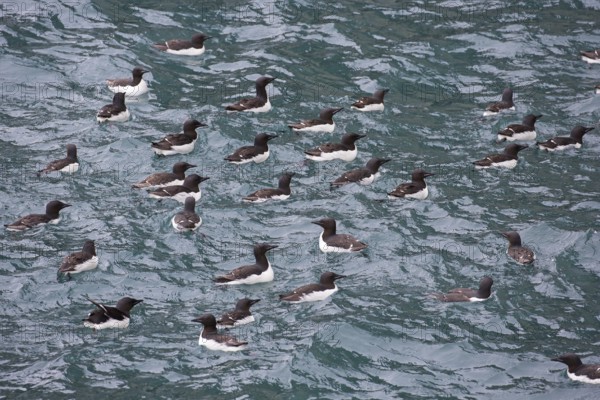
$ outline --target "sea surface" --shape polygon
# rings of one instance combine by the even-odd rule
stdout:
[[[0,399],[110,398],[115,399],[598,399],[598,387],[569,381],[563,365],[549,359],[565,352],[579,353],[586,362],[600,362],[600,236],[598,232],[600,204],[600,97],[593,92],[600,79],[600,65],[587,66],[578,51],[600,48],[600,1],[537,1],[201,1],[5,0],[0,3],[0,201],[2,224],[29,213],[42,212],[47,201],[58,199],[70,203],[59,224],[20,233],[0,231]],[[531,113],[544,115],[536,125],[539,139],[568,134],[575,125],[596,126],[579,149],[549,155],[532,146],[522,152],[515,170],[474,171],[470,162],[502,150],[495,132]],[[156,171],[168,171],[177,160],[198,165],[191,171],[207,177],[197,209],[204,223],[194,234],[175,233],[169,220],[183,207],[173,200],[156,201],[129,185]],[[201,325],[190,321],[202,313],[224,313],[241,297],[262,299],[253,309],[257,322],[230,332],[251,343],[240,353],[211,352],[197,344]],[[127,77],[136,65],[149,70],[150,94],[126,101],[133,117],[126,123],[97,124],[94,113],[113,98],[103,82],[108,78]],[[210,279],[237,266],[253,262],[252,245],[261,241],[280,245],[269,256],[276,274],[273,283],[222,288]],[[127,330],[91,332],[81,322],[94,307],[85,296],[113,306],[123,295],[142,299]],[[370,245],[363,254],[322,254],[318,249],[319,227],[310,222],[326,215],[338,220],[338,231],[353,234]],[[303,150],[339,138],[344,132],[363,132],[356,161],[320,164],[304,160]],[[278,294],[316,280],[326,270],[349,276],[337,282],[341,290],[323,302],[304,304],[280,304]],[[180,130],[188,117],[204,122],[195,150],[187,156],[157,157],[149,143]],[[262,74],[277,77],[268,89],[274,109],[264,114],[226,114],[224,106],[254,93],[254,80]],[[276,133],[268,161],[259,165],[230,166],[222,159],[240,146],[250,144],[258,132]],[[86,238],[97,242],[99,268],[67,279],[56,274],[63,256],[80,249]],[[391,158],[374,184],[329,190],[329,181],[375,157]],[[494,278],[493,297],[482,303],[445,304],[427,295],[457,287],[476,287],[483,275]],[[416,166],[437,174],[429,179],[430,197],[424,201],[388,201],[386,193],[407,180]],[[197,31],[212,36],[202,57],[183,57],[159,53],[150,45],[167,39],[188,38]],[[241,203],[241,197],[261,188],[275,186],[282,171],[295,171],[290,200],[256,205]],[[316,117],[323,107],[342,107],[334,134],[293,134],[286,124]],[[78,145],[81,168],[75,175],[38,177],[35,172],[51,160],[64,157],[67,142]],[[517,230],[538,256],[534,266],[520,266],[507,257],[504,230]],[[384,112],[360,113],[348,108],[354,100],[379,88],[389,88]],[[483,119],[484,105],[498,100],[504,87],[514,88],[516,111]]]

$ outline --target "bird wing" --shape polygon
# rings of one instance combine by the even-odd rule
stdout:
[[[150,194],[162,197],[170,197],[182,192],[187,192],[188,188],[184,186],[180,185],[173,185],[175,186],[170,186],[164,187],[154,191],[150,192]]]
[[[344,150],[345,148],[346,147],[339,143],[325,143],[315,148],[311,149],[305,151],[305,153],[310,155],[317,156],[321,155],[321,153],[330,153],[336,151]]]
[[[53,171],[57,171],[62,169],[73,162],[73,160],[66,158],[64,159],[56,160],[52,161],[49,163],[47,165],[44,169],[38,171],[38,175],[42,173],[48,173]]]
[[[486,110],[489,111],[494,112],[498,112],[502,110],[502,109],[509,108],[509,104],[503,101],[499,101],[491,104],[486,107]]]
[[[244,98],[233,104],[226,107],[226,110],[231,111],[243,111],[250,108],[260,107],[260,106],[264,105],[264,100],[257,98]]]
[[[41,222],[47,222],[47,218],[45,214],[30,214],[19,219],[12,223],[4,226],[11,227],[17,229],[21,226],[23,230],[24,229],[33,227]]]
[[[240,161],[248,159],[253,157],[256,155],[254,150],[254,146],[243,146],[235,151],[235,152],[225,158],[225,160],[230,161]]]
[[[280,193],[278,189],[270,188],[264,188],[266,189],[261,189],[243,198],[245,200],[250,200],[248,201],[256,200],[258,199],[271,197]]]
[[[308,120],[302,121],[298,123],[293,124],[289,124],[288,127],[294,129],[300,129],[312,126],[318,125],[323,123],[321,120],[317,119],[310,119],[312,120]]]
[[[62,263],[59,268],[59,272],[66,272],[74,270],[75,266],[84,262],[90,258],[89,254],[82,252],[77,252],[69,255],[64,258]]]
[[[196,226],[200,220],[199,216],[197,214],[190,212],[182,212],[175,215],[175,223],[186,228],[192,228]]]
[[[192,43],[188,40],[174,39],[175,40],[170,40],[165,43],[168,49],[175,50],[179,50],[186,49],[192,47]]]
[[[363,108],[367,105],[373,104],[377,101],[374,98],[370,97],[362,97],[354,103],[351,105],[357,108]]]
[[[263,272],[261,268],[255,264],[253,265],[248,265],[239,267],[224,275],[215,278],[215,282],[220,283],[224,283],[246,278],[253,275],[258,275]]]
[[[411,182],[407,183],[400,184],[396,189],[395,189],[391,192],[387,194],[398,197],[403,197],[408,194],[418,193],[417,192],[422,189],[417,185]]]
[[[367,177],[372,173],[366,169],[360,168],[362,169],[356,169],[345,173],[330,184],[333,186],[341,186],[350,183],[358,182]]]
[[[313,283],[314,284],[309,284],[301,286],[286,294],[279,295],[280,300],[289,301],[298,301],[306,294],[319,289],[320,288],[319,284]]]

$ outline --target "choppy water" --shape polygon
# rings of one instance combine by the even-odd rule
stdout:
[[[0,398],[235,398],[239,399],[396,398],[541,398],[597,398],[597,388],[569,381],[562,366],[548,358],[571,350],[598,362],[599,165],[600,141],[597,130],[585,136],[583,149],[550,155],[528,148],[514,171],[474,172],[469,162],[502,148],[494,142],[497,130],[531,112],[545,115],[537,125],[541,138],[568,133],[575,124],[598,125],[600,99],[592,90],[600,80],[600,67],[589,67],[579,60],[578,51],[600,47],[600,2],[593,1],[299,2],[140,1],[132,2],[3,1],[0,8],[1,164],[0,200],[3,224],[27,213],[40,211],[54,197],[72,203],[59,225],[20,234],[0,232],[1,279]],[[198,210],[205,222],[196,234],[175,234],[169,220],[181,205],[170,201],[157,202],[128,186],[153,171],[168,170],[179,159],[198,164],[195,172],[208,176]],[[189,321],[200,313],[226,311],[242,296],[263,299],[253,308],[258,322],[235,332],[251,342],[249,350],[238,354],[210,353],[196,344],[200,326]],[[103,84],[105,78],[125,76],[137,65],[152,70],[150,95],[129,104],[133,119],[124,124],[97,125],[94,112],[113,97]],[[288,133],[286,123],[317,115],[321,107],[348,105],[357,97],[381,87],[390,88],[385,112],[362,114],[345,110],[336,116],[338,127],[333,135]],[[272,283],[245,287],[217,288],[209,278],[252,260],[251,245],[259,240],[280,244],[271,257],[276,276]],[[132,323],[126,331],[93,334],[81,326],[81,319],[92,309],[83,294],[110,304],[127,294],[145,300],[132,311]],[[339,220],[340,230],[355,234],[371,246],[361,255],[322,255],[317,248],[318,227],[309,222],[326,214]],[[280,305],[276,294],[316,279],[326,269],[354,276],[339,282],[341,290],[327,301],[305,305]],[[365,132],[355,163],[304,164],[302,149],[339,137],[345,131]],[[177,130],[188,116],[207,123],[192,155],[158,158],[150,151],[149,142]],[[253,92],[253,80],[263,73],[278,77],[270,92],[274,109],[263,115],[226,115],[222,106]],[[239,168],[225,165],[222,158],[261,131],[280,132],[266,164]],[[374,156],[393,158],[375,185],[328,191],[328,181]],[[493,276],[495,293],[488,302],[462,305],[434,303],[423,294],[459,286],[474,287],[483,275]],[[432,171],[429,200],[421,202],[378,202],[418,165]],[[56,277],[61,257],[80,248],[85,238],[96,240],[100,261],[98,269],[66,281]],[[159,40],[189,36],[198,30],[211,35],[204,57],[188,58],[159,54],[149,46]],[[241,204],[240,197],[260,188],[274,185],[283,170],[295,170],[290,201],[255,205]],[[72,177],[35,178],[36,168],[63,156],[65,143],[77,143],[82,169]],[[537,251],[535,267],[522,267],[507,260],[505,240],[497,232],[510,228],[521,232],[524,242]],[[485,120],[480,113],[507,86],[514,87],[517,111]]]

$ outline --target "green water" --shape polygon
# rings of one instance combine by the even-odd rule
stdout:
[[[600,145],[597,129],[586,136],[582,148],[552,155],[527,148],[513,171],[473,171],[470,162],[502,149],[494,133],[528,113],[545,115],[536,125],[539,139],[568,134],[574,125],[597,126],[600,100],[592,88],[600,82],[600,66],[587,67],[577,52],[600,47],[599,1],[301,2],[198,2],[150,1],[128,2],[3,1],[0,7],[0,202],[4,224],[30,212],[39,212],[55,197],[71,204],[59,224],[23,233],[0,232],[1,317],[0,334],[0,398],[28,398],[395,399],[597,398],[597,387],[570,382],[562,365],[549,360],[560,353],[575,352],[598,363],[598,232]],[[129,184],[185,160],[199,166],[191,171],[208,177],[197,210],[205,222],[195,234],[175,234],[169,220],[182,206],[174,201],[157,202]],[[257,321],[234,332],[251,344],[241,353],[210,352],[197,344],[200,326],[190,320],[205,312],[220,314],[244,296],[262,299],[253,309]],[[126,123],[97,125],[94,112],[112,99],[103,79],[128,75],[135,65],[151,70],[149,95],[127,103],[133,117]],[[280,245],[270,256],[276,279],[269,284],[221,288],[211,284],[213,276],[252,261],[252,245],[260,240]],[[80,323],[92,308],[83,295],[110,304],[127,295],[145,300],[133,310],[129,329],[93,334]],[[337,218],[340,232],[351,233],[370,245],[364,254],[324,255],[317,248],[319,228],[309,222],[325,215]],[[339,282],[340,291],[324,302],[297,305],[279,304],[277,295],[316,279],[326,270],[352,276]],[[362,132],[357,161],[319,164],[304,161],[302,150],[339,138],[345,132]],[[149,143],[179,130],[190,116],[205,123],[194,151],[187,156],[156,157]],[[278,77],[269,90],[274,110],[260,115],[225,114],[224,106],[253,93],[253,82],[260,74]],[[271,142],[271,157],[263,165],[228,166],[222,158],[263,131],[281,134]],[[392,158],[374,185],[329,191],[329,183],[346,170],[360,166],[373,156]],[[80,248],[86,238],[96,240],[100,266],[67,282],[56,274],[63,256]],[[426,294],[458,287],[475,287],[484,274],[494,277],[494,296],[480,304],[439,304]],[[426,201],[380,201],[418,165],[433,172]],[[202,31],[212,37],[203,57],[179,57],[156,52],[150,44]],[[294,170],[290,200],[257,205],[241,203],[241,197],[258,189],[275,185],[280,172]],[[316,116],[321,108],[345,106],[337,116],[335,133],[295,135],[285,125]],[[36,178],[35,171],[52,159],[62,158],[67,142],[78,145],[81,168],[77,175]],[[526,268],[508,260],[505,239],[497,232],[514,228],[537,254],[536,265]],[[378,88],[390,88],[384,112],[363,114],[348,109],[353,100]],[[482,110],[508,86],[514,87],[516,111],[493,118],[481,118]]]

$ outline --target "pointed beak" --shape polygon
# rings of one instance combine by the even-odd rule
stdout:
[[[544,116],[542,115],[534,115],[536,119],[539,119]]]
[[[508,238],[508,232],[499,232],[500,234],[506,238]]]
[[[254,300],[250,300],[250,305],[253,305],[259,302],[260,300],[261,299],[256,299]]]
[[[274,249],[280,247],[277,245],[268,245],[266,246],[267,250],[269,250]]]
[[[202,182],[211,179],[208,177],[200,177],[200,182]]]
[[[274,135],[276,134],[270,135],[269,133],[268,137],[268,141],[269,140],[279,137],[279,135]]]
[[[141,298],[140,300],[134,299],[134,305],[136,305],[143,302],[143,301]]]
[[[201,319],[199,316],[198,318],[192,319],[191,322],[193,322],[202,323]]]
[[[424,177],[434,176],[436,174],[427,172],[424,174]]]
[[[334,276],[334,280],[337,280],[342,278],[346,278],[348,276],[344,275],[335,274]]]
[[[333,114],[335,114],[343,110],[343,107],[335,110],[334,110]]]
[[[390,159],[383,159],[380,161],[380,165],[382,165],[392,160]]]
[[[63,208],[70,207],[71,205],[72,204],[63,203]]]
[[[197,167],[197,165],[189,164],[188,167],[189,168]]]
[[[315,220],[317,221],[311,221],[312,224],[314,224],[318,225],[322,227],[323,226],[321,221],[319,220]]]

